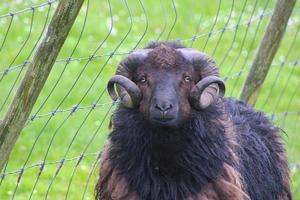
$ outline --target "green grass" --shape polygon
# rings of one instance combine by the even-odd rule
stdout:
[[[114,72],[118,63],[125,55],[115,55],[110,60],[108,56],[97,57],[88,62],[88,58],[105,38],[110,28],[110,13],[107,1],[90,1],[89,7],[86,1],[57,60],[69,58],[78,40],[85,20],[86,12],[87,16],[84,32],[72,57],[84,59],[72,61],[66,66],[66,61],[56,62],[45,86],[42,91],[34,108],[32,115],[37,113],[40,117],[27,124],[21,134],[11,155],[5,173],[9,173],[1,183],[0,190],[0,199],[10,199],[16,187],[19,174],[14,172],[21,169],[30,153],[26,167],[33,167],[25,169],[15,195],[15,199],[28,199],[32,191],[34,199],[44,199],[51,181],[54,180],[48,192],[48,199],[61,199],[65,198],[70,180],[75,169],[68,195],[69,199],[81,199],[86,187],[86,192],[83,199],[93,199],[93,189],[98,172],[98,167],[95,161],[98,153],[101,149],[109,132],[108,127],[109,116],[114,108],[111,109],[110,99],[107,94],[101,95],[105,88],[107,81]],[[213,56],[219,65],[222,77],[228,76],[226,96],[238,97],[254,56],[255,50],[258,46],[274,5],[274,0],[270,0],[264,12],[266,14],[260,21],[259,16],[264,9],[267,0],[257,1],[248,1],[243,11],[244,1],[234,1],[233,10],[230,21],[227,23],[232,3],[231,1],[221,1],[219,16],[216,23],[213,27],[218,7],[218,0],[186,1],[175,1],[176,13],[173,8],[172,1],[143,1],[142,6],[138,0],[127,0],[128,7],[132,16],[132,25],[130,29],[130,16],[124,1],[111,0],[113,24],[112,30],[107,39],[95,55],[108,55],[116,49],[117,54],[127,53],[134,48],[142,47],[152,40],[181,39],[184,44],[204,51]],[[298,14],[300,5],[299,2],[290,22],[288,28],[259,97],[256,108],[265,111],[270,115],[274,113],[275,123],[287,132],[283,136],[292,169],[291,176],[293,187],[294,199],[300,199],[300,170],[296,169],[295,164],[300,161],[299,127],[300,95],[299,88],[300,70],[299,64],[292,66],[293,62],[300,59],[299,51],[300,41],[297,31],[300,24],[300,20]],[[30,55],[31,50],[37,41],[42,30],[47,14],[47,7],[34,10],[32,29],[29,39],[25,42],[30,31],[32,11],[15,16],[4,45],[0,52],[0,73],[10,65],[15,66],[23,63]],[[0,114],[1,119],[4,115],[26,70],[26,66],[22,71],[18,68],[9,72],[0,83],[0,105],[1,107],[19,73],[20,75]],[[16,11],[45,2],[42,0],[34,0],[25,2],[4,0],[0,4],[0,16],[11,11]],[[53,116],[46,115],[55,110],[68,92],[82,71],[81,75],[74,87],[57,110],[67,110],[80,103],[79,107],[85,107],[70,115],[70,111],[58,112]],[[3,40],[11,18],[0,18],[0,46]],[[33,190],[40,166],[34,165],[41,162],[45,159],[46,164]],[[60,162],[63,158],[67,158],[57,176],[53,179]],[[62,74],[60,81],[43,106],[41,106]],[[97,108],[90,110],[89,106],[94,104],[100,97]],[[77,166],[78,158],[83,153],[87,154]],[[251,18],[253,9],[253,18],[250,26],[245,25]],[[50,11],[51,17],[57,3],[54,3]],[[24,43],[24,48],[18,57],[14,59]],[[282,60],[287,62],[284,66],[280,67]],[[230,27],[222,32],[223,26]],[[193,43],[193,35],[197,36]],[[275,82],[278,73],[279,80]],[[283,112],[289,112],[286,117]],[[208,35],[212,30],[212,36]]]

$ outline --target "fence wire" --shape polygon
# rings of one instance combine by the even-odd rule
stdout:
[[[114,73],[118,62],[136,48],[141,48],[151,41],[178,40],[187,46],[204,51],[213,57],[219,65],[221,73],[227,85],[227,97],[238,97],[243,82],[244,82],[267,23],[270,18],[275,0],[232,0],[228,1],[220,0],[183,1],[173,0],[164,1],[122,0],[90,1],[86,0],[61,52],[29,118],[4,169],[0,174],[0,198],[8,199],[93,199],[93,190],[98,172],[98,159],[109,132],[108,125],[111,114],[115,107],[105,91],[107,81]],[[297,142],[300,118],[300,55],[298,50],[300,46],[300,19],[298,13],[300,4],[298,1],[295,11],[289,21],[287,30],[263,87],[255,109],[264,111],[284,132],[283,136],[290,161],[294,198],[300,198],[300,147]],[[36,0],[25,3],[19,0],[13,1],[4,0],[0,9],[0,119],[4,116],[36,48],[42,37],[57,5],[57,0]]]

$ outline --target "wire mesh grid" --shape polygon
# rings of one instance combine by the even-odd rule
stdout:
[[[222,76],[226,81],[228,97],[238,97],[266,25],[272,13],[275,0],[252,0],[232,1],[216,0],[186,1],[170,0],[166,1],[122,0],[91,1],[86,0],[62,50],[27,122],[4,169],[0,175],[0,198],[8,199],[93,199],[93,189],[98,173],[98,158],[109,131],[108,126],[110,116],[115,106],[106,93],[105,88],[107,81],[114,73],[118,62],[134,49],[143,47],[150,41],[178,40],[187,46],[204,51],[213,57],[219,65]],[[299,11],[300,6],[298,2],[289,23],[278,53],[275,58],[258,100],[256,108],[264,111],[286,133],[283,134],[290,162],[294,197],[300,198],[300,151],[298,131],[300,119],[300,55],[298,49],[300,45],[299,33],[300,25]],[[21,0],[11,1],[4,0],[0,9],[0,119],[4,116],[36,48],[43,35],[57,5],[57,1],[33,0],[25,3]]]

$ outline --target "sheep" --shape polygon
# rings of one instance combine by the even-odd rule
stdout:
[[[112,121],[113,127],[101,156],[100,176],[95,187],[95,199],[114,200],[241,200],[247,199],[256,200],[286,200],[291,199],[290,185],[288,164],[279,129],[270,122],[263,112],[259,112],[240,101],[223,97],[225,92],[225,85],[219,74],[217,65],[209,56],[194,49],[187,48],[176,42],[154,42],[145,48],[134,51],[119,64],[116,74],[110,80],[107,85],[108,91],[113,100],[120,99],[120,104],[113,114]]]

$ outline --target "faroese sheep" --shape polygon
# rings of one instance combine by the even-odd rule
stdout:
[[[114,100],[120,98],[121,102],[114,114],[112,120],[113,127],[109,137],[109,141],[104,148],[101,157],[100,177],[95,188],[96,199],[111,200],[235,200],[286,200],[291,199],[288,165],[279,130],[266,117],[262,112],[257,112],[242,102],[223,97],[225,90],[224,82],[219,78],[218,69],[214,61],[205,54],[177,43],[161,42],[151,44],[144,49],[136,50],[123,60],[118,67],[116,75],[112,77],[108,84],[108,92]]]

